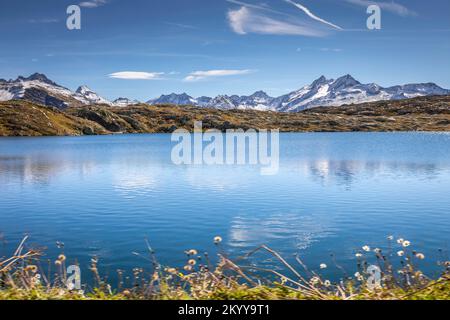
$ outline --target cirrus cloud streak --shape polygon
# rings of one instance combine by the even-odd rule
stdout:
[[[301,22],[291,22],[286,20],[282,20],[268,16],[262,13],[261,10],[256,10],[243,5],[240,9],[233,10],[229,10],[228,15],[228,19],[230,26],[235,33],[243,35],[250,33],[280,35],[293,35],[317,37],[321,37],[327,35],[324,31]]]
[[[285,0],[286,2],[291,4],[301,10],[311,18],[317,21],[332,27],[339,30],[342,30],[342,28],[324,19],[319,17],[313,13],[307,8],[299,3],[289,0]]]
[[[417,16],[417,13],[411,10],[404,6],[393,1],[391,2],[374,1],[366,0],[345,0],[345,1],[358,6],[367,7],[370,5],[377,5],[382,9],[387,11],[404,17],[409,16]]]
[[[157,80],[162,79],[161,76],[165,74],[164,73],[156,72],[140,72],[128,71],[124,71],[122,72],[118,72],[107,75],[111,78],[117,79],[134,80]]]
[[[93,0],[89,1],[85,1],[80,3],[79,4],[80,7],[91,8],[96,8],[107,4],[108,2],[108,0]]]
[[[250,73],[255,72],[255,70],[245,69],[243,70],[217,70],[199,71],[195,71],[191,73],[185,78],[184,77],[184,81],[188,82],[192,82],[202,80],[208,78],[220,77],[229,76],[243,75],[250,74]]]

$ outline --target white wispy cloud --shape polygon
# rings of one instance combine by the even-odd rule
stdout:
[[[274,13],[288,16],[289,15],[285,13],[274,9],[270,7],[266,4],[252,4],[237,0],[226,0],[227,2],[242,6],[244,6],[250,8],[261,10]]]
[[[311,12],[308,8],[299,3],[289,0],[284,0],[287,2],[293,5],[301,10],[311,18],[317,21],[332,27],[339,30],[342,30],[342,28],[324,19],[319,17]]]
[[[165,24],[176,27],[184,29],[198,29],[198,27],[191,25],[179,23],[171,22],[165,22]]]
[[[229,10],[228,15],[228,21],[233,31],[242,35],[250,33],[281,35],[296,35],[316,37],[320,37],[326,35],[324,31],[305,23],[297,22],[291,22],[270,17],[262,13],[262,10],[257,10],[243,5],[240,9],[234,10]]]
[[[160,80],[164,73],[154,72],[140,72],[128,71],[124,71],[122,72],[118,72],[107,75],[111,78],[119,79],[132,80]]]
[[[41,23],[45,24],[52,23],[57,23],[61,20],[53,18],[45,18],[43,19],[32,19],[28,20],[28,23]]]
[[[391,2],[374,1],[366,0],[344,0],[347,2],[357,5],[365,7],[367,7],[374,4],[379,6],[382,9],[395,14],[402,16],[415,16],[418,14],[417,13],[409,9],[403,5],[397,3],[393,1]]]
[[[184,81],[190,82],[202,80],[208,78],[215,77],[232,76],[249,74],[253,72],[255,72],[255,70],[245,69],[243,70],[217,70],[199,71],[195,71],[191,73],[185,78],[184,77]]]
[[[89,1],[84,1],[80,3],[79,2],[79,6],[87,8],[94,8],[102,6],[108,3],[108,0],[93,0]]]
[[[344,50],[340,48],[320,48],[320,51],[325,52],[341,52]]]

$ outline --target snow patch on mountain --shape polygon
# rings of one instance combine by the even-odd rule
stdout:
[[[173,94],[149,101],[152,104],[163,104],[190,105],[227,110],[233,109],[250,110],[265,110],[284,112],[295,112],[315,107],[324,106],[339,106],[347,104],[355,104],[385,100],[397,100],[417,97],[421,96],[440,95],[445,95],[450,94],[450,91],[442,88],[433,83],[411,84],[384,88],[375,83],[363,84],[356,80],[350,75],[346,75],[334,80],[322,76],[309,85],[305,86],[298,90],[282,96],[274,98],[269,96],[263,91],[259,91],[249,96],[227,95],[220,95],[214,98],[206,97],[194,98],[184,93],[180,95]]]
[[[74,98],[78,100],[84,104],[101,104],[114,105],[111,102],[103,98],[96,93],[94,92],[88,87],[84,85],[79,87],[73,96]]]
[[[159,105],[167,104],[182,105],[198,105],[198,100],[193,98],[185,93],[179,94],[178,94],[173,93],[169,95],[163,95],[156,99],[151,100],[147,102],[148,104]]]
[[[82,86],[75,92],[56,83],[47,78],[44,74],[36,73],[26,78],[21,76],[14,80],[0,80],[0,101],[6,101],[16,99],[24,99],[54,107],[60,108],[64,108],[75,105],[101,104],[112,105],[111,102],[103,98],[86,86]]]
[[[132,105],[140,104],[140,101],[136,100],[132,100],[127,98],[120,97],[112,102],[113,105],[119,107],[126,107]]]
[[[385,88],[375,83],[362,84],[350,75],[346,75],[335,80],[322,76],[309,85],[305,86],[300,89],[279,97],[272,97],[263,91],[258,91],[249,96],[230,95],[220,95],[214,98],[205,96],[195,98],[185,93],[163,95],[146,103],[156,105],[191,105],[201,107],[228,110],[234,109],[247,110],[257,110],[285,112],[295,112],[319,106],[339,106],[347,104],[355,104],[385,100],[399,100],[422,96],[441,95],[449,95],[450,91],[442,88],[433,83],[410,84],[394,86]],[[6,80],[0,79],[0,101],[6,101],[16,99],[22,99],[59,108],[65,108],[71,106],[98,104],[123,107],[139,103],[140,101],[121,98],[111,102],[96,93],[86,86],[81,86],[74,92],[52,81],[42,74],[36,73],[27,78],[19,77],[15,80]]]
[[[321,106],[341,106],[347,104],[355,104],[385,100],[395,100],[404,99],[422,96],[439,95],[445,95],[450,94],[449,90],[443,89],[433,83],[419,84],[413,84],[384,88],[374,83],[368,84],[363,84],[356,80],[351,75],[346,75],[337,79],[327,79],[323,76],[318,79],[311,84],[291,93],[278,98],[276,110],[284,112],[294,112]]]

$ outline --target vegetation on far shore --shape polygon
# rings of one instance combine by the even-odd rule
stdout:
[[[167,105],[153,106],[142,104],[125,107],[114,107],[98,105],[68,108],[64,110],[38,105],[25,101],[14,101],[0,102],[0,136],[35,136],[94,135],[128,133],[170,133],[177,129],[193,130],[195,121],[202,121],[204,130],[215,129],[224,131],[228,129],[278,129],[282,132],[369,132],[404,131],[450,131],[450,96],[433,96],[394,101],[383,101],[336,107],[315,108],[295,113],[283,113],[247,110],[222,110],[184,106],[173,106]]]
[[[222,239],[217,236],[214,240],[218,248],[218,263],[213,265],[207,253],[200,255],[196,249],[186,250],[186,265],[182,268],[169,268],[159,264],[153,251],[148,244],[148,256],[143,257],[149,261],[149,270],[138,268],[132,270],[133,276],[125,279],[124,271],[118,270],[118,285],[114,287],[108,283],[108,279],[100,274],[98,266],[99,262],[96,258],[92,259],[90,268],[94,279],[92,287],[84,284],[81,289],[74,288],[71,282],[67,282],[68,276],[66,272],[67,258],[62,252],[54,261],[44,262],[41,251],[32,249],[27,247],[25,238],[10,258],[0,258],[0,300],[450,300],[450,261],[437,261],[442,268],[442,276],[438,279],[431,279],[419,270],[420,261],[426,259],[425,255],[412,249],[409,240],[389,238],[389,252],[364,246],[356,255],[357,260],[356,273],[337,282],[329,281],[318,272],[309,269],[298,255],[295,265],[290,264],[277,252],[265,246],[260,247],[242,257],[232,260],[221,248]],[[256,265],[246,266],[247,260],[257,253],[267,255],[279,263],[282,269],[265,269]],[[372,280],[370,259],[381,272],[381,278],[379,282]],[[401,260],[399,266],[391,262],[395,257]],[[325,264],[320,264],[321,271],[329,267]]]

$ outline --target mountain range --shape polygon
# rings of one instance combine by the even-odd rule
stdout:
[[[366,84],[361,83],[348,74],[337,79],[328,79],[322,76],[309,85],[305,86],[298,90],[279,97],[272,97],[263,91],[258,91],[249,96],[227,95],[220,95],[214,98],[205,96],[194,98],[185,93],[177,94],[163,95],[156,99],[151,99],[146,103],[154,105],[191,105],[201,107],[228,110],[232,109],[249,110],[266,110],[282,112],[296,112],[320,106],[338,106],[386,100],[399,100],[423,96],[450,95],[450,90],[444,89],[433,83],[408,84],[389,87],[382,87],[374,83]],[[113,101],[109,101],[85,86],[81,86],[74,92],[50,80],[44,74],[36,73],[26,78],[21,76],[14,80],[6,80],[0,79],[0,101],[17,100],[25,100],[62,109],[73,106],[94,105],[103,105],[119,107],[124,107],[140,103],[139,101],[126,98],[119,98]]]

